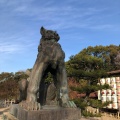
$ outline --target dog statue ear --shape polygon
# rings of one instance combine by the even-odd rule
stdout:
[[[41,35],[45,35],[44,34],[46,30],[43,26],[42,26],[40,30]]]

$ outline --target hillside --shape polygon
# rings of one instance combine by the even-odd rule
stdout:
[[[13,73],[4,72],[0,74],[0,99],[18,99],[19,94],[18,83],[21,79],[29,77],[28,76],[28,70],[24,72],[22,71],[16,72],[15,74]]]

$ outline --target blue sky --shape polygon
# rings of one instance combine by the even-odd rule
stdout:
[[[59,42],[66,54],[65,60],[67,61],[71,55],[75,55],[83,49],[89,46],[104,45],[104,46],[112,44],[119,45],[120,37],[120,0],[59,0],[61,1],[52,0],[46,1],[48,0],[0,0],[0,72],[16,72],[20,70],[25,70],[28,68],[32,68],[35,62],[37,54],[37,48],[41,37],[40,32],[40,27],[43,26],[47,29],[52,29],[57,31],[60,36],[60,40]]]

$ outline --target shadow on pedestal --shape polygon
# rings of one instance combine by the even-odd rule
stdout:
[[[24,109],[17,104],[13,104],[15,105],[12,105],[10,109],[10,113],[14,116],[19,120],[77,120],[81,118],[81,110],[77,108],[64,108],[53,106],[42,106],[44,107],[40,110],[34,111],[29,111]]]

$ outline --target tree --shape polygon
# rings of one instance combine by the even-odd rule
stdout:
[[[115,65],[116,69],[120,69],[120,50],[115,58]]]
[[[109,87],[108,85],[102,86],[95,84],[97,83],[99,78],[106,77],[108,76],[107,72],[110,71],[118,69],[115,65],[117,63],[119,63],[119,58],[118,51],[120,51],[120,46],[110,45],[108,46],[94,46],[96,47],[89,46],[89,47],[84,49],[77,54],[73,56],[73,55],[71,56],[69,61],[66,62],[66,66],[67,72],[69,77],[73,77],[80,83],[82,78],[82,80],[84,80],[88,81],[86,85],[81,87],[81,86],[74,87],[76,86],[71,87],[72,90],[81,93],[85,93],[86,95],[86,97],[82,99],[83,98],[77,99],[74,100],[74,101],[78,107],[82,108],[83,110],[89,103],[89,105],[94,107],[101,108],[109,104],[109,102],[102,104],[102,102],[98,100],[92,99],[89,97],[90,93],[94,92],[98,90],[104,89],[108,89]]]
[[[69,87],[74,91],[76,91],[80,93],[78,94],[84,93],[85,95],[85,97],[83,98],[78,99],[80,98],[78,98],[73,100],[76,104],[76,105],[82,109],[82,113],[88,105],[89,106],[95,107],[99,109],[105,107],[111,103],[110,101],[109,101],[102,103],[103,102],[99,100],[94,98],[90,98],[90,94],[95,92],[99,90],[106,89],[111,89],[111,88],[108,84],[100,85],[99,84],[95,85],[86,85],[88,84],[84,85],[83,87],[79,86],[76,87],[74,86]]]
[[[96,47],[89,46],[89,47],[82,50],[82,51],[75,55],[70,57],[70,60],[66,62],[66,65],[68,76],[74,76],[78,81],[81,78],[83,78],[91,81],[92,82],[96,81],[97,83],[98,78],[105,77],[107,76],[107,72],[116,69],[115,64],[115,58],[120,50],[120,46],[110,45],[108,46],[94,46]]]
[[[2,72],[0,75],[0,80],[6,79],[6,80],[12,77],[14,77],[14,73],[10,72],[12,73],[5,72]]]
[[[14,78],[16,81],[20,81],[22,79],[27,79],[29,77],[26,73],[22,71],[19,71],[15,73]]]

